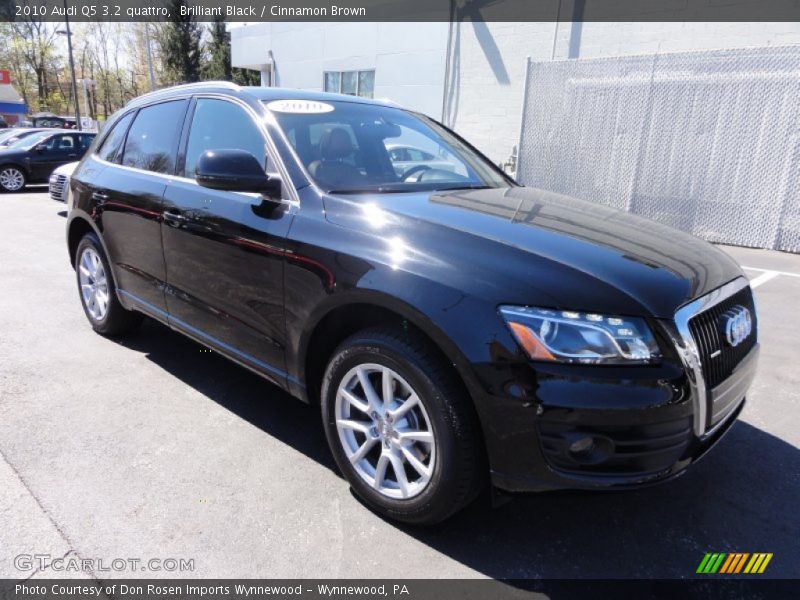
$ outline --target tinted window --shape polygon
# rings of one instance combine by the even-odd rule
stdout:
[[[324,72],[324,91],[372,98],[374,91],[375,70],[364,70],[362,71],[328,71]]]
[[[177,144],[187,101],[181,100],[148,106],[139,111],[127,135],[122,160],[123,165],[161,173],[174,173]]]
[[[396,148],[389,151],[389,156],[390,154],[390,159],[394,162],[404,161],[408,161],[408,154],[405,148]]]
[[[129,125],[132,120],[134,113],[128,113],[116,122],[111,130],[107,135],[97,153],[100,158],[110,162],[114,162],[123,142]]]
[[[358,95],[362,97],[372,98],[374,90],[374,83],[375,71],[360,71],[358,75]]]
[[[7,145],[8,148],[15,148],[30,149],[43,140],[48,139],[51,134],[48,132],[38,132],[31,135],[23,135],[21,134],[15,138],[7,140],[8,144]]]
[[[66,135],[62,136],[56,136],[56,144],[58,149],[66,151],[75,149],[76,145],[75,141],[74,136],[70,135]]]
[[[345,148],[336,151],[339,153],[338,161],[353,165],[361,165],[360,154],[357,140],[350,124],[346,122],[331,121],[329,122],[316,123],[309,126],[309,141],[312,147],[315,151],[314,156],[318,159],[324,158],[320,152],[320,147],[326,148],[325,144],[333,137],[339,139]]]
[[[434,156],[426,152],[416,149],[409,148],[408,151],[409,156],[409,160],[414,161],[429,161],[436,160]]]
[[[341,93],[351,95],[356,95],[357,91],[358,77],[358,72],[354,71],[348,72],[342,72],[341,89]]]
[[[494,167],[450,132],[426,117],[391,107],[342,101],[311,102],[305,111],[303,101],[299,100],[290,105],[277,104],[270,109],[311,176],[325,191],[343,193],[382,192],[386,193],[419,190],[454,189],[507,186],[508,182]]]
[[[78,136],[78,141],[79,149],[85,151],[91,144],[95,136],[86,134],[82,134]]]
[[[325,72],[324,77],[324,91],[328,92],[337,93],[340,91],[341,79],[341,72]]]
[[[191,126],[186,155],[185,177],[194,178],[197,161],[202,153],[207,150],[236,149],[248,151],[256,157],[263,166],[265,166],[265,140],[251,117],[242,107],[227,101],[212,99],[199,99],[196,104]]]
[[[49,150],[53,150],[59,148],[61,140],[63,136],[58,135],[54,135],[44,140],[39,145],[40,149],[41,148]]]

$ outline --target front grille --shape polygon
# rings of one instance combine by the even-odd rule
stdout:
[[[757,339],[757,320],[751,288],[748,286],[714,306],[691,318],[688,325],[699,352],[704,377],[708,387],[712,389],[729,377],[735,368],[754,346]],[[736,346],[731,346],[726,340],[723,314],[737,306],[743,306],[750,311],[752,320],[752,333],[744,340]]]
[[[63,193],[67,178],[65,175],[57,175],[55,179],[50,181],[49,190],[51,198],[58,201],[62,201],[64,198]]]

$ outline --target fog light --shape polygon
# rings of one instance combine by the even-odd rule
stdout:
[[[578,439],[570,444],[569,448],[569,452],[573,454],[588,454],[593,450],[594,446],[594,441],[592,436],[587,436]]]
[[[615,447],[613,441],[604,435],[592,434],[581,432],[573,432],[565,437],[566,454],[570,460],[574,461],[577,465],[597,465],[607,460],[613,456]]]

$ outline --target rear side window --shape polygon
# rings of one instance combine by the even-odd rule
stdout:
[[[256,124],[248,113],[241,107],[231,102],[215,99],[201,99],[197,100],[190,131],[186,153],[185,174],[186,178],[194,178],[197,162],[202,153],[208,150],[237,149],[249,152],[265,167],[265,141]]]
[[[80,150],[84,151],[89,148],[95,136],[82,134],[78,136],[78,145]]]
[[[134,113],[132,112],[124,116],[115,123],[103,142],[97,153],[98,157],[109,162],[114,162],[120,150],[128,128],[133,118]]]
[[[174,173],[177,145],[187,102],[182,100],[162,103],[140,109],[127,135],[122,160],[123,165],[160,173]]]

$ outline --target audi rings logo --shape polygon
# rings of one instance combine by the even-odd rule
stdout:
[[[750,311],[744,306],[738,305],[721,315],[724,321],[725,333],[726,339],[730,346],[734,347],[738,345],[748,338],[752,331],[752,320]]]

